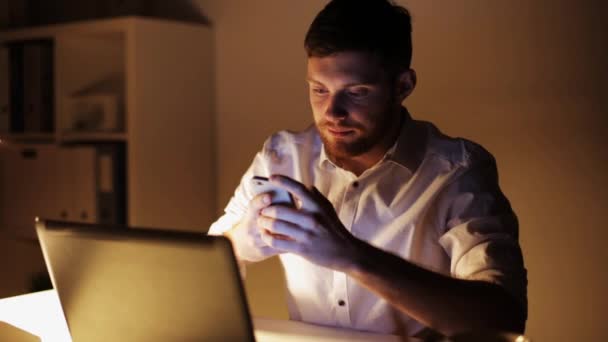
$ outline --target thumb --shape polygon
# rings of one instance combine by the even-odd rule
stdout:
[[[271,203],[271,197],[270,193],[263,193],[255,196],[250,202],[250,212],[255,213],[259,212],[259,211],[267,206]]]

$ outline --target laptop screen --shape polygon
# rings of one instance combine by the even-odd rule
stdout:
[[[74,341],[98,341],[121,340],[128,341],[219,340],[253,340],[253,329],[237,264],[229,241],[225,238],[185,232],[136,229],[110,226],[39,220],[36,227],[51,278],[59,297]]]

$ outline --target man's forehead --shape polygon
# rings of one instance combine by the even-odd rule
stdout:
[[[370,53],[362,52],[342,52],[323,57],[317,57],[313,56],[308,58],[307,71],[307,81],[324,83],[327,81],[339,80],[350,81],[350,83],[378,83],[385,79],[386,73],[375,58]]]

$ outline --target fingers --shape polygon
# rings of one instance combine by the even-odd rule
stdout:
[[[264,235],[272,234],[274,238],[277,238],[283,240],[293,240],[303,242],[308,241],[312,238],[313,232],[302,228],[296,224],[267,217],[262,216],[258,218],[258,225],[264,230],[261,236],[264,241]]]
[[[273,256],[281,253],[280,251],[274,248],[267,245],[265,246],[260,248],[259,251],[260,255],[265,258]]]
[[[252,262],[260,261],[274,255],[280,254],[280,251],[268,245],[262,238],[261,233],[256,232],[254,235],[249,235],[242,237],[239,241],[238,248],[235,250],[239,258],[240,259]]]
[[[295,241],[291,240],[280,239],[269,233],[266,232],[262,234],[262,238],[266,244],[275,250],[282,252],[286,252],[303,253],[304,251],[304,245]]]
[[[301,211],[292,207],[276,205],[272,205],[265,208],[260,211],[260,217],[267,217],[273,219],[280,219],[281,221],[285,221],[309,230],[315,230],[317,227],[317,222],[314,216],[309,213]]]
[[[301,209],[312,211],[317,210],[316,202],[313,193],[306,186],[299,182],[289,177],[282,175],[271,175],[270,179],[271,183],[283,188],[299,199],[301,204]]]

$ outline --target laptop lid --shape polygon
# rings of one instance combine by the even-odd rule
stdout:
[[[136,229],[109,225],[100,225],[44,220],[37,220],[36,229],[52,282],[58,294],[73,341],[80,341],[254,341],[253,328],[237,264],[229,240],[223,237],[184,232]]]

